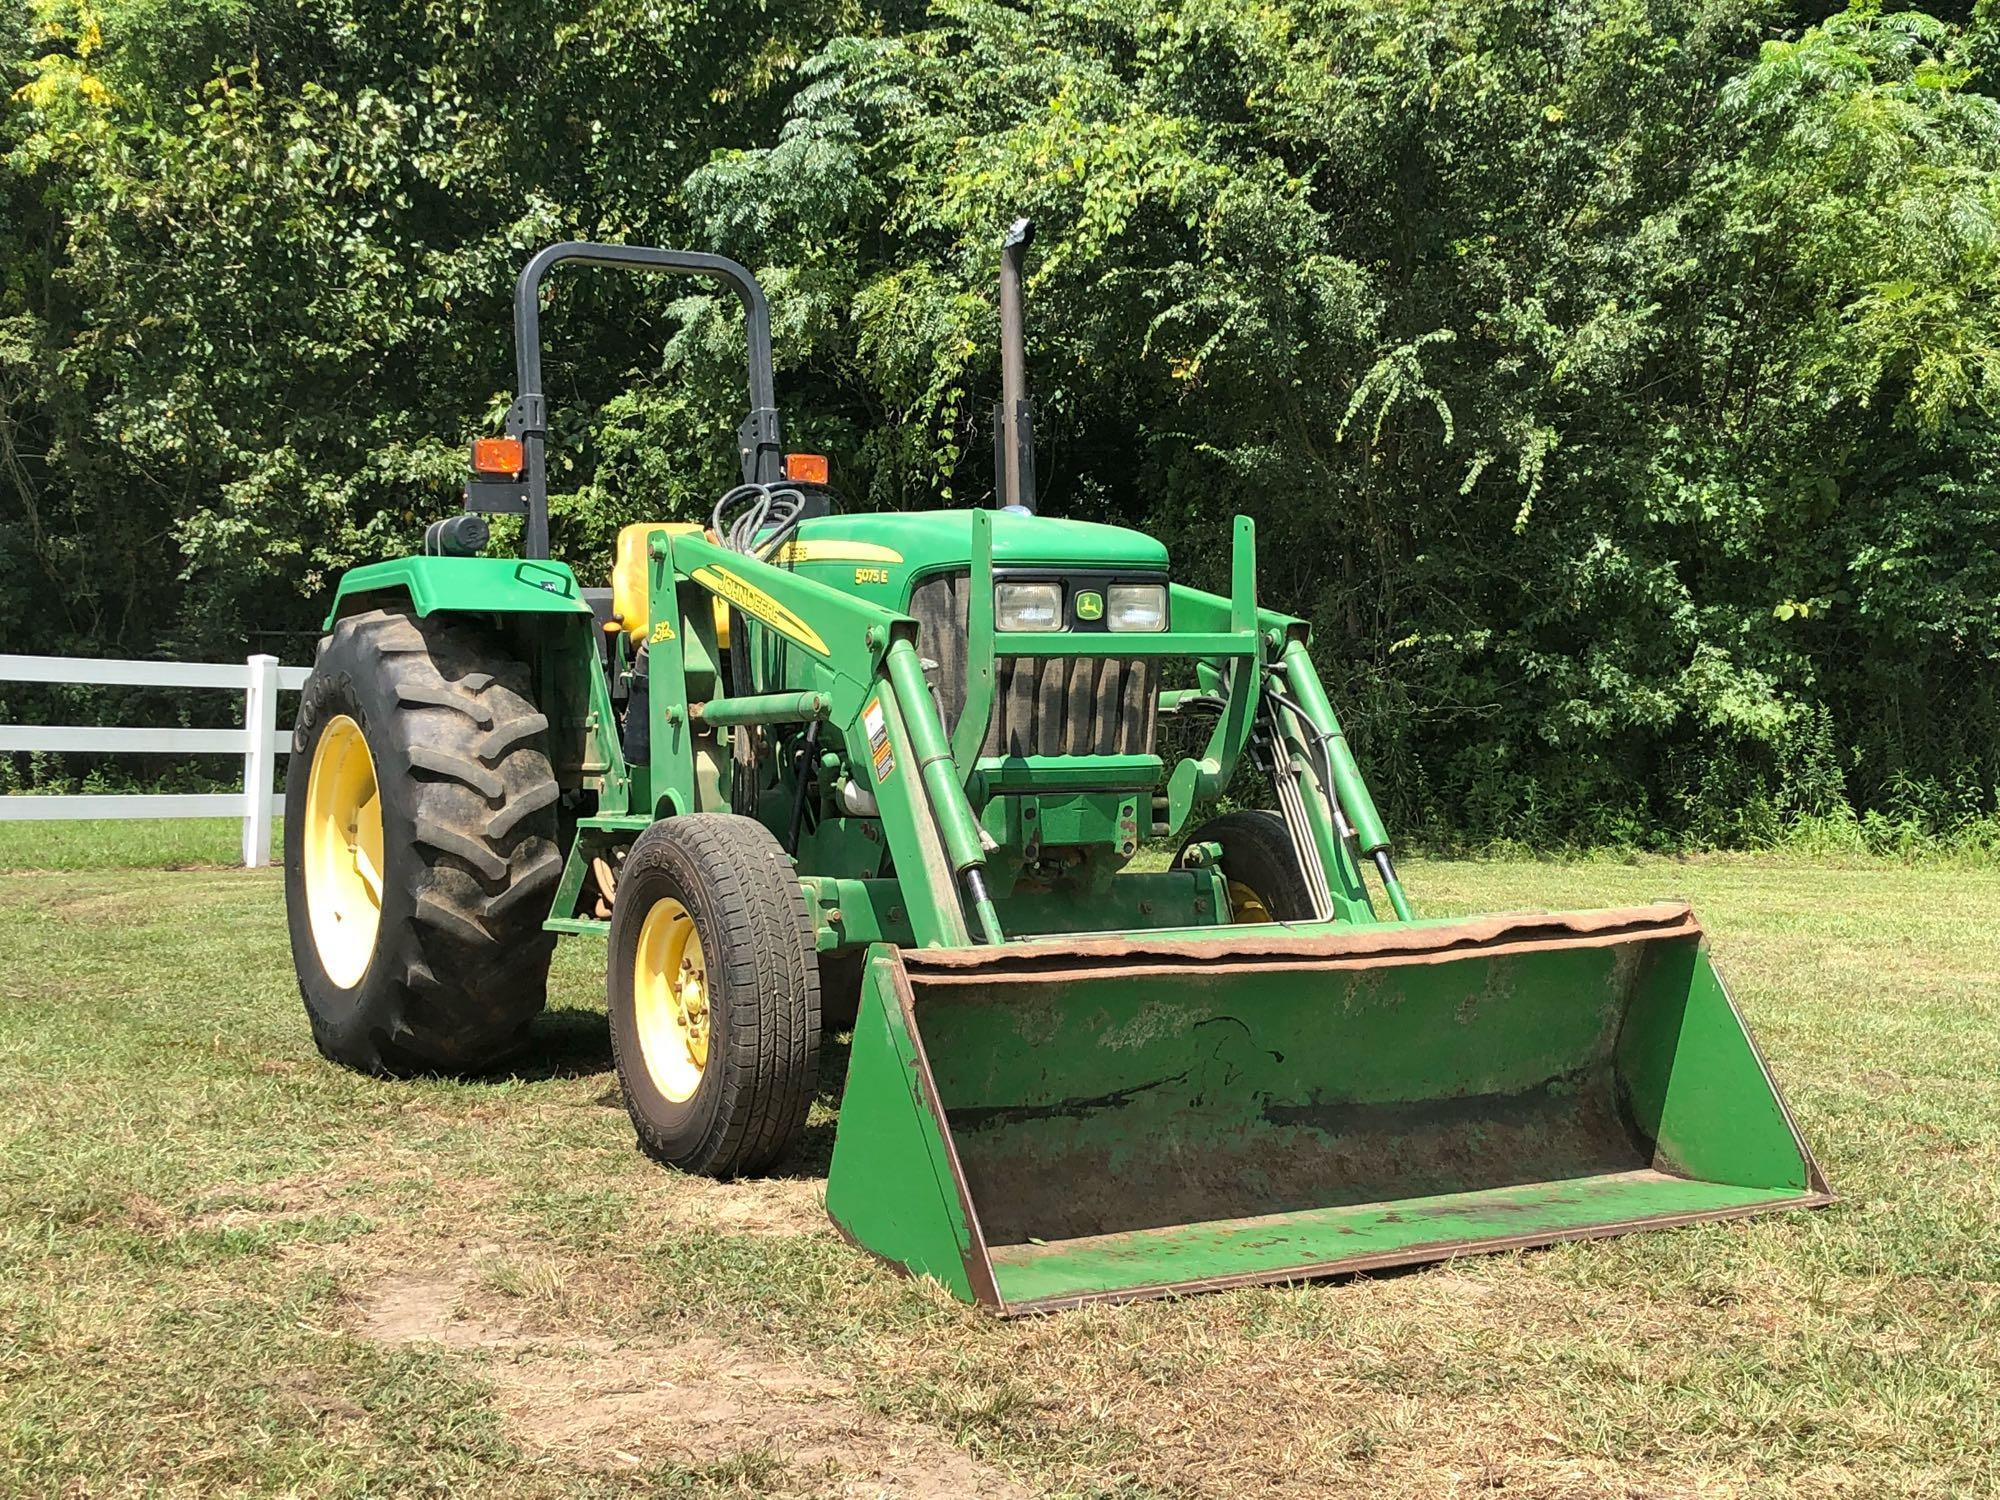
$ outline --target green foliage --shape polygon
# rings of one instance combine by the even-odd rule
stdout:
[[[1394,820],[1432,840],[1740,844],[1876,824],[1938,837],[1991,813],[2000,772],[2000,349],[1993,32],[1863,3],[1826,18],[1767,0],[1312,0],[1308,3],[948,0],[927,10],[820,0],[741,5],[293,0],[286,4],[38,1],[0,32],[12,95],[0,120],[0,644],[8,649],[233,650],[250,628],[308,632],[339,569],[399,548],[453,505],[465,436],[497,420],[510,388],[506,292],[530,248],[565,235],[699,245],[745,258],[770,288],[790,435],[832,455],[850,505],[895,508],[990,496],[997,230],[1017,212],[1037,218],[1029,321],[1048,506],[1158,532],[1190,581],[1219,583],[1229,513],[1257,518],[1269,598],[1314,618],[1320,659]],[[560,276],[548,312],[558,548],[596,574],[623,520],[701,514],[729,474],[742,385],[734,312],[721,298]]]
[[[684,233],[677,183],[721,141],[769,120],[799,46],[787,38],[853,18],[835,6],[573,5],[552,23],[505,3],[109,4],[43,0],[4,58],[20,81],[7,113],[9,263],[0,369],[35,371],[9,392],[8,432],[29,463],[5,551],[37,565],[6,614],[9,636],[57,646],[182,637],[191,645],[255,627],[306,628],[341,568],[409,546],[427,520],[454,507],[466,435],[506,402],[508,289],[525,255],[553,238],[672,239]],[[552,325],[554,390],[576,377],[594,404],[648,382],[670,389],[710,351],[698,342],[658,355],[667,317],[634,321],[615,291],[571,286]],[[726,447],[673,396],[638,414],[615,405],[604,419],[613,477],[651,478],[629,455],[650,436],[690,457]],[[557,467],[602,535],[607,506],[636,517],[645,497],[605,502],[568,457]],[[561,436],[588,431],[596,406],[566,403]]]

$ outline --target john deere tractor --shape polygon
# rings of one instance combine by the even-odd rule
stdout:
[[[706,253],[567,242],[533,256],[515,288],[517,394],[501,437],[475,440],[465,513],[431,527],[422,553],[353,569],[340,582],[296,723],[285,819],[290,940],[315,1040],[328,1058],[379,1075],[486,1069],[530,1048],[558,935],[603,938],[615,1069],[641,1146],[673,1168],[725,1177],[769,1170],[800,1142],[830,1027],[852,1028],[825,1203],[843,1235],[873,1254],[1007,1313],[1366,1268],[1829,1201],[1826,1187],[1683,905],[1451,921],[1416,918],[1397,876],[1390,839],[1312,661],[1309,624],[1259,603],[1252,522],[1230,527],[1227,594],[1178,583],[1165,547],[1144,533],[1037,514],[1022,323],[1023,222],[1003,240],[996,508],[860,514],[842,511],[822,459],[784,453],[763,292],[745,267]],[[538,308],[544,275],[561,264],[694,274],[732,289],[747,317],[749,411],[737,435],[741,476],[706,519],[625,526],[602,591],[550,556]],[[1254,768],[1275,805],[1202,818]],[[493,513],[522,517],[523,556],[486,556]],[[1176,851],[1165,869],[1131,867],[1149,841]]]

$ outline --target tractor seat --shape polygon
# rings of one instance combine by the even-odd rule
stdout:
[[[611,636],[616,628],[612,623],[614,613],[613,592],[610,588],[585,588],[580,590],[581,597],[591,611],[593,622],[592,634],[601,663],[608,673],[613,663]]]

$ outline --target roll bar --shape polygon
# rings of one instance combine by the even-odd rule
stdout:
[[[744,481],[770,483],[782,479],[781,430],[775,403],[768,303],[760,286],[746,266],[717,254],[661,248],[572,241],[548,246],[530,259],[517,278],[514,297],[515,348],[517,395],[506,419],[505,432],[522,440],[525,469],[523,483],[467,485],[467,508],[505,511],[526,515],[525,557],[542,560],[549,556],[546,462],[547,403],[542,387],[539,297],[542,280],[551,269],[564,263],[699,275],[724,283],[736,293],[746,312],[749,413],[739,429],[739,454]],[[490,498],[477,496],[480,489],[496,491]]]

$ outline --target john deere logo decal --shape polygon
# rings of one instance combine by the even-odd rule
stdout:
[[[1075,611],[1077,619],[1085,621],[1095,621],[1102,618],[1104,605],[1102,595],[1095,591],[1087,591],[1077,594],[1075,602]]]

